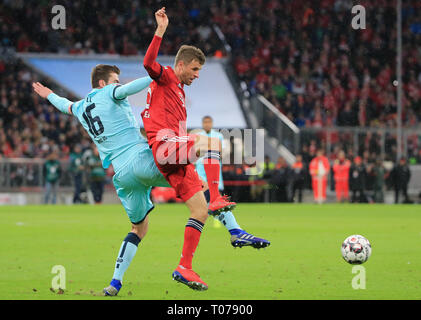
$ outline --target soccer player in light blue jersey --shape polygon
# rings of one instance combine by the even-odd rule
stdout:
[[[103,292],[107,295],[116,295],[121,288],[123,276],[136,253],[138,245],[147,232],[148,222],[148,214],[154,207],[150,198],[151,186],[158,186],[169,187],[167,182],[155,165],[154,158],[145,138],[141,135],[139,126],[133,114],[127,97],[147,88],[152,81],[150,77],[139,78],[124,85],[119,84],[119,75],[120,71],[117,66],[103,65],[97,65],[93,70],[91,76],[93,90],[82,100],[74,102],[59,96],[38,82],[33,84],[34,91],[42,97],[47,99],[61,112],[75,116],[89,134],[99,152],[103,167],[107,169],[111,163],[115,172],[113,183],[119,197],[132,224],[131,230],[124,240],[120,248],[111,283]]]
[[[214,218],[220,221],[230,233],[231,237],[231,243],[233,247],[251,246],[255,248],[263,248],[269,246],[270,242],[264,239],[256,237],[243,230],[237,222],[235,217],[231,211],[225,211],[218,215],[215,215]],[[201,134],[211,138],[218,138],[221,142],[223,150],[224,148],[224,138],[221,133],[213,129],[213,119],[209,116],[202,117],[202,131],[197,132],[196,134]],[[199,158],[196,163],[196,171],[203,181],[207,181],[206,173],[204,169],[203,158]],[[224,188],[222,173],[222,163],[220,167],[221,167],[219,183],[219,190],[222,192]],[[205,190],[205,197],[208,202],[210,201],[210,197],[209,190]]]

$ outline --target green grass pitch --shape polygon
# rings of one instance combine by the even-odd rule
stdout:
[[[225,299],[421,299],[421,210],[419,206],[355,205],[293,205],[271,204],[239,204],[235,212],[238,221],[243,228],[256,235],[269,239],[273,243],[266,249],[232,248],[225,227],[215,228],[213,218],[208,220],[193,262],[193,267],[209,285],[209,291],[196,292],[172,280],[171,275],[179,260],[183,239],[184,227],[188,217],[187,208],[181,204],[157,205],[150,217],[149,232],[140,244],[137,254],[125,275],[122,289],[118,297],[101,297],[102,288],[108,284],[112,275],[118,249],[130,226],[123,208],[119,205],[104,205],[0,207],[0,258],[0,299],[208,299],[212,300]],[[364,265],[366,274],[366,289],[352,289],[353,267],[341,259],[340,248],[342,241],[351,234],[362,234],[370,240],[374,253]],[[66,273],[66,289],[61,295],[50,290],[53,277],[52,268],[56,265],[64,265]]]

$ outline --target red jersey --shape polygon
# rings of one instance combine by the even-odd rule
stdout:
[[[150,85],[147,96],[147,105],[141,114],[149,145],[152,146],[157,141],[162,141],[166,139],[177,137],[184,138],[187,136],[187,128],[186,123],[187,115],[186,110],[184,86],[176,76],[173,69],[169,66],[164,67],[155,61],[158,54],[159,48],[162,38],[155,35],[148,49],[144,59],[144,66],[150,77],[154,80]]]
[[[330,169],[330,165],[327,157],[323,156],[318,156],[320,157],[316,157],[311,161],[309,166],[310,174],[313,178],[322,178],[326,179]]]
[[[351,165],[350,161],[349,160],[345,160],[342,162],[341,163],[338,159],[333,166],[334,176],[335,181],[348,181],[349,177],[349,173]]]

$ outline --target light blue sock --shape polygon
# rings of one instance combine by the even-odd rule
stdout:
[[[238,234],[240,230],[242,230],[240,226],[237,222],[235,218],[235,217],[231,211],[225,211],[227,212],[222,212],[222,213],[215,217],[215,219],[219,220],[226,228],[230,233],[231,234]]]
[[[230,233],[231,234],[237,234],[242,230],[235,218],[235,217],[231,211],[226,211],[228,212],[224,212],[217,216],[214,216],[214,218],[222,223]],[[208,189],[204,193],[207,202],[209,203],[210,199],[210,193]]]
[[[141,240],[135,233],[130,232],[126,237],[123,242],[120,248],[118,255],[114,273],[113,278],[114,279],[122,281],[125,272],[129,266],[131,262],[137,251],[138,245]]]

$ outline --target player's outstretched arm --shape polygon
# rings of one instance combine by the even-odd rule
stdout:
[[[151,78],[155,79],[159,78],[162,72],[162,67],[159,63],[155,62],[158,55],[160,45],[164,34],[168,25],[169,21],[167,16],[165,12],[165,6],[155,13],[155,16],[157,24],[158,25],[153,39],[145,55],[144,60],[144,66]]]
[[[114,95],[115,98],[119,100],[124,99],[129,96],[137,93],[143,90],[148,87],[152,80],[149,76],[141,78],[132,81],[124,85],[121,85],[115,88]]]
[[[34,91],[40,96],[45,99],[47,99],[60,111],[67,114],[71,114],[71,110],[70,108],[73,103],[73,102],[65,98],[61,97],[56,94],[50,89],[49,88],[44,86],[40,83],[36,82],[32,84],[33,86]]]
[[[162,38],[164,34],[169,23],[169,20],[166,14],[165,7],[160,8],[155,14],[155,18],[157,23],[157,28],[155,34],[161,38]]]

